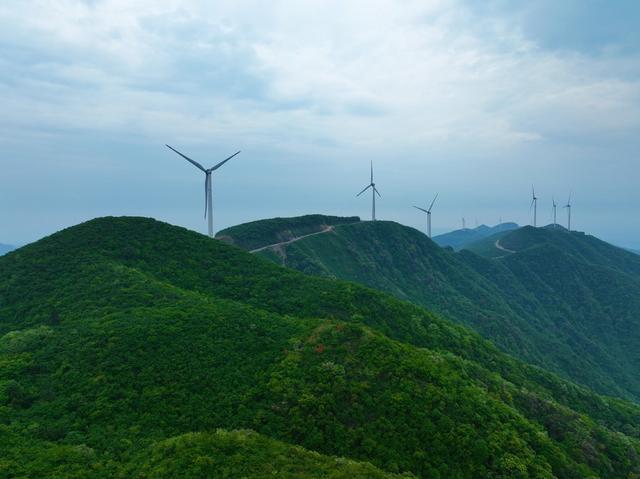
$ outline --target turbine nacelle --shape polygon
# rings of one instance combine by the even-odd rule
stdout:
[[[382,195],[378,191],[375,185],[373,171],[373,166],[371,161],[371,170],[370,183],[361,191],[355,196],[358,197],[370,188],[372,188],[372,221],[375,221],[375,195],[377,194],[379,198]]]
[[[438,194],[436,194],[430,205],[427,209],[417,206],[414,205],[414,209],[415,208],[427,214],[427,235],[430,239],[431,237],[431,211],[433,207],[438,196]]]
[[[212,167],[207,169],[203,167],[200,163],[188,157],[166,143],[165,145],[170,149],[185,159],[203,172],[205,173],[205,206],[204,217],[208,219],[208,235],[213,238],[212,207],[212,185],[211,176],[212,172],[218,169],[228,161],[240,153],[240,151],[238,151]]]

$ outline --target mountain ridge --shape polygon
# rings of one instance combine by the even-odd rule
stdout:
[[[276,249],[266,249],[258,254],[275,262],[307,273],[355,281],[417,303],[473,328],[508,352],[603,392],[637,400],[640,393],[640,384],[634,372],[639,365],[634,344],[640,345],[636,326],[640,318],[640,262],[637,256],[592,237],[560,228],[556,229],[526,227],[502,232],[482,241],[499,253],[485,258],[464,250],[456,253],[438,247],[419,231],[390,222],[378,221],[336,226],[331,232],[303,239]],[[599,324],[598,314],[607,319],[613,331],[603,335]],[[547,258],[553,257],[555,276],[545,274]],[[495,248],[496,236],[502,247],[517,252],[513,254]],[[591,281],[590,276],[601,277],[602,284]],[[571,278],[571,282],[563,285],[562,277]],[[554,266],[567,265],[563,270]]]
[[[519,228],[518,224],[511,222],[504,222],[491,227],[483,224],[475,228],[467,228],[456,230],[450,232],[435,236],[431,239],[438,245],[444,247],[451,247],[455,250],[458,251],[484,238],[500,233],[505,232]]]
[[[1,256],[7,253],[16,249],[16,247],[12,245],[0,243],[0,256]]]
[[[19,464],[28,474],[46,467],[62,476],[89,470],[92,477],[112,477],[155,442],[183,434],[224,429],[255,429],[258,433],[323,453],[368,461],[388,472],[411,472],[421,477],[487,476],[556,477],[624,477],[638,469],[640,408],[624,401],[603,397],[506,356],[473,333],[410,304],[351,283],[305,276],[187,230],[142,218],[103,218],[65,230],[0,259],[0,362],[0,412],[5,426],[0,431],[11,443],[2,451],[4,471]],[[573,448],[577,440],[585,449]]]

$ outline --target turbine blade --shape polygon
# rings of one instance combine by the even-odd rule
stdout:
[[[373,169],[372,160],[371,163],[371,181],[372,185],[374,181],[373,178]]]
[[[204,172],[206,172],[206,169],[199,163],[195,161],[176,150],[172,147],[166,144],[167,147],[185,159]]]
[[[370,184],[371,185],[366,186],[361,192],[356,195],[357,196],[359,196],[363,193],[369,188],[373,186]]]
[[[219,163],[213,167],[208,170],[209,171],[215,171],[225,163],[240,153],[240,150],[229,157]]]
[[[430,212],[438,196],[438,193],[437,193],[434,198],[431,204],[428,209],[429,213]]]
[[[427,213],[428,211],[426,209],[416,206],[413,207],[423,212]]]
[[[374,192],[380,197],[381,197],[381,195],[378,191],[377,188],[373,187]]]

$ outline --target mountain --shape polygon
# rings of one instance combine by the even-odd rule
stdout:
[[[640,400],[640,353],[640,257],[589,236],[559,228],[524,228],[502,231],[468,247],[487,257],[464,250],[458,253],[439,247],[418,231],[392,222],[379,221],[340,225],[327,232],[262,250],[257,253],[275,262],[307,273],[355,281],[416,303],[474,329],[507,352],[603,393],[635,400]]]
[[[415,306],[356,284],[304,275],[188,230],[143,218],[101,218],[67,229],[0,258],[0,475],[9,477],[217,477],[259,477],[268,473],[276,477],[390,477],[396,473],[410,473],[419,477],[628,478],[640,472],[640,407],[622,400],[604,397],[507,356],[472,332]]]
[[[14,246],[0,243],[0,256],[5,254],[15,249],[15,247]]]
[[[457,251],[465,248],[469,245],[480,240],[499,233],[516,229],[520,227],[516,223],[508,222],[491,227],[484,224],[472,229],[467,228],[454,231],[433,237],[433,241],[440,246],[445,247],[451,247]]]
[[[342,224],[350,224],[359,222],[360,218],[356,216],[352,217],[345,217],[327,216],[315,214],[297,217],[281,218],[275,218],[267,220],[260,220],[246,223],[219,231],[215,236],[221,240],[248,250],[260,248],[270,245],[289,241],[295,238],[321,233],[334,226]]]

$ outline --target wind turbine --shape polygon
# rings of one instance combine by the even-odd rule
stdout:
[[[420,208],[422,207],[414,206],[414,207],[421,211],[425,212],[427,216],[427,234],[430,239],[432,237],[431,232],[431,210],[438,196],[438,194],[436,194],[433,200],[428,209]]]
[[[375,212],[376,212],[375,206],[376,194],[380,197],[382,197],[378,191],[375,186],[374,179],[372,161],[371,163],[371,169],[370,184],[363,189],[360,193],[358,193],[357,197],[364,193],[367,189],[372,188],[372,221],[376,220]]]
[[[208,218],[208,235],[212,238],[214,237],[213,232],[213,219],[212,215],[213,211],[212,196],[212,183],[211,179],[212,172],[216,170],[232,158],[240,153],[240,150],[209,169],[205,169],[201,164],[179,152],[169,145],[164,145],[191,163],[205,173],[205,210],[204,214],[205,218]]]
[[[557,204],[556,204],[554,196],[552,196],[553,210],[553,222],[554,228],[557,227]]]
[[[568,225],[567,227],[568,231],[571,231],[571,198],[572,192],[570,192],[567,204],[563,207],[566,208],[567,208],[568,218]]]
[[[535,192],[533,185],[532,186],[532,202],[530,208],[530,209],[533,208],[534,214],[534,219],[533,226],[536,227],[537,225],[537,202],[538,198],[536,197]]]

